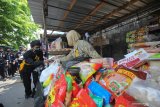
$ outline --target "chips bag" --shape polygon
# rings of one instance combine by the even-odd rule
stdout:
[[[60,78],[53,84],[52,85],[51,89],[47,98],[47,101],[45,101],[49,104],[46,104],[50,106],[48,107],[51,107],[51,105],[57,107],[59,107],[55,105],[60,103],[57,102],[64,102],[66,94],[67,87],[67,83],[65,79],[65,76],[62,74]]]
[[[90,92],[90,97],[93,99],[96,104],[97,107],[103,107],[103,98],[96,96],[91,93]]]
[[[72,94],[72,98],[75,98],[77,95],[80,89],[80,88],[76,82],[74,81],[73,80],[72,87],[73,85]]]
[[[115,99],[115,106],[113,107],[148,107],[143,104],[137,101],[131,96],[126,93],[122,93],[124,94],[120,96]]]
[[[80,77],[82,81],[83,84],[86,82],[89,77],[90,77],[98,70],[102,67],[102,64],[100,64],[96,63],[98,64],[93,63],[84,62],[80,63],[74,66],[79,67],[81,68],[80,73]]]
[[[70,106],[68,107],[96,107],[96,104],[95,103],[86,91],[85,89],[81,89],[77,95],[77,97],[73,99],[73,100]]]
[[[100,83],[104,85],[112,94],[113,95],[116,97],[116,96],[120,96],[128,87],[132,82],[132,81],[135,77],[135,75],[131,72],[127,70],[123,69],[118,69],[118,70],[117,72],[113,72],[106,76],[102,79],[101,78]]]
[[[105,105],[109,104],[111,95],[108,91],[99,84],[97,82],[93,81],[89,84],[89,86],[88,87],[91,92],[95,95],[100,97],[104,99],[104,103]]]

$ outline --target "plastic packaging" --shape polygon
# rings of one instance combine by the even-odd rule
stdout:
[[[135,78],[130,86],[127,90],[126,92],[130,95],[134,97],[137,100],[150,107],[159,107],[160,105],[160,84],[159,84],[155,81],[151,80],[153,79],[142,80],[138,78]]]
[[[118,65],[122,65],[127,67],[130,68],[134,67],[135,66],[140,63],[141,63],[146,59],[150,56],[149,55],[145,50],[141,48],[142,49],[136,50],[133,52],[126,55],[125,54],[126,58],[122,59],[117,62]]]
[[[102,67],[102,64],[95,64],[93,63],[84,62],[80,63],[74,66],[79,67],[81,68],[80,72],[80,76],[82,80],[83,85],[87,80],[89,77],[90,77],[98,70]]]
[[[96,107],[96,105],[94,101],[92,99],[88,94],[85,89],[81,89],[77,95],[77,97],[73,99],[72,103],[71,103],[70,107]]]
[[[54,76],[54,74],[52,74],[43,82],[43,86],[44,88],[48,86],[51,82]]]
[[[103,98],[101,98],[92,94],[93,93],[90,93],[90,97],[93,99],[96,104],[97,107],[103,107]]]
[[[72,92],[70,91],[71,92],[67,92],[66,95],[65,100],[65,104],[64,102],[65,107],[68,107],[69,106],[71,102]]]
[[[105,105],[109,104],[111,95],[109,92],[96,82],[92,81],[89,85],[88,87],[91,92],[95,95],[100,97],[104,99],[104,101]]]
[[[56,102],[64,102],[66,94],[67,87],[67,83],[65,79],[65,76],[63,75],[61,75],[60,79],[59,79],[53,84],[52,85],[50,92],[47,98],[48,105],[53,105],[51,106],[56,107],[56,105],[54,105],[58,103]]]
[[[80,88],[76,82],[74,81],[73,80],[72,87],[73,85],[72,94],[72,98],[75,98],[77,95],[80,89]]]
[[[116,98],[116,102],[114,107],[121,107],[119,106],[126,107],[148,107],[142,103],[141,103],[137,101],[131,96],[126,93],[124,93],[124,94]]]
[[[127,89],[130,84],[131,84],[133,78],[134,79],[136,77],[133,73],[128,71],[124,69],[120,69],[116,72],[113,72],[106,76],[102,79],[101,78],[100,83],[102,83],[106,88],[107,89],[112,93],[113,96],[114,94],[114,97],[119,96]]]
[[[40,80],[39,78],[40,82],[44,82],[49,76],[49,75],[53,74],[56,75],[58,71],[59,67],[59,64],[57,62],[53,62],[50,66],[43,70],[40,76]]]
[[[70,74],[66,74],[67,87],[67,92],[71,92],[73,87],[72,86],[72,78]]]
[[[113,58],[101,58],[97,59],[90,59],[90,62],[93,63],[98,63],[102,64],[104,68],[112,68],[113,64],[113,60],[114,62]]]

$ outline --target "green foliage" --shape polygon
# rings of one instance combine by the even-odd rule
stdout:
[[[21,45],[24,45],[30,43],[31,41],[32,40],[36,38],[36,34],[35,33],[38,29],[39,26],[32,21],[31,16],[30,10],[28,5],[27,0],[0,0],[0,44],[4,44],[10,46],[12,46],[16,48]]]

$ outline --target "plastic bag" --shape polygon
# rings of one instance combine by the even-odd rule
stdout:
[[[54,74],[52,74],[43,82],[43,86],[44,88],[48,86],[51,82],[54,76]]]
[[[88,94],[85,89],[81,89],[77,95],[77,97],[73,99],[72,103],[71,103],[70,107],[96,107],[96,105],[94,101],[92,99]]]
[[[135,78],[130,86],[127,90],[126,92],[130,95],[134,97],[136,99],[144,104],[149,106],[150,107],[159,107],[160,105],[160,86],[157,82],[152,80],[153,79],[142,80],[138,78]]]
[[[88,87],[91,92],[95,95],[100,97],[104,99],[104,101],[105,105],[109,104],[111,95],[109,92],[96,82],[92,81],[89,85]]]
[[[81,68],[80,73],[80,77],[82,80],[83,85],[87,80],[87,79],[93,75],[94,73],[102,67],[102,64],[89,63],[88,62],[84,62],[80,63],[74,66],[79,67]]]
[[[40,76],[40,80],[39,78],[40,82],[44,82],[49,76],[49,75],[53,74],[56,75],[56,73],[57,73],[59,68],[59,64],[55,62],[53,62],[50,66],[43,70]]]
[[[56,49],[62,49],[62,38],[60,37],[55,40],[55,45]]]

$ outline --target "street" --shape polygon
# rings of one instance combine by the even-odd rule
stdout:
[[[18,75],[14,77],[9,79],[5,79],[7,80],[5,81],[0,80],[0,104],[1,102],[4,106],[5,107],[34,107],[34,101],[33,103],[34,99],[33,98],[25,99],[24,94],[24,87],[21,80],[19,76]]]

